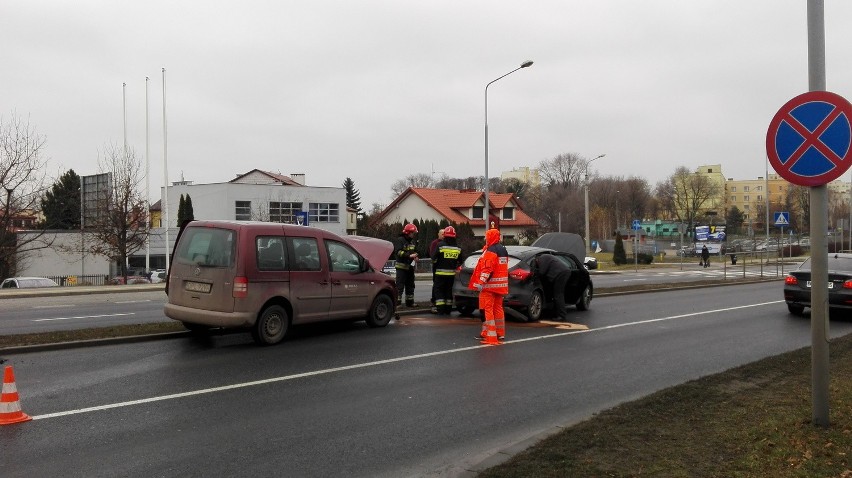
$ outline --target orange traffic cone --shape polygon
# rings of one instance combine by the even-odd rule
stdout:
[[[2,394],[0,394],[0,425],[5,425],[23,422],[33,419],[22,411],[19,402],[19,397],[15,383],[14,374],[12,366],[5,366],[4,377],[2,388]]]
[[[498,339],[495,322],[494,319],[485,321],[486,331],[486,335],[480,343],[487,345],[501,345]]]

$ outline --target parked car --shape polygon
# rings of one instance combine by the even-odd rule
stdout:
[[[156,269],[151,272],[150,281],[152,283],[158,283],[165,282],[166,277],[167,273],[165,269]]]
[[[108,283],[112,285],[139,284],[146,284],[150,282],[146,276],[142,275],[132,275],[128,274],[125,282],[125,276],[116,276],[110,279]]]
[[[584,257],[582,239],[575,234],[561,233],[547,233],[530,246],[506,246],[509,256],[509,292],[504,298],[504,309],[507,315],[521,321],[537,321],[554,308],[553,298],[538,276],[532,273],[533,261],[542,254],[554,254],[572,270],[565,292],[566,303],[575,305],[578,310],[588,310],[593,296],[593,284],[588,271],[579,257]],[[462,315],[472,315],[478,308],[478,291],[468,289],[470,278],[482,251],[477,251],[467,258],[459,269],[453,287],[454,304]],[[548,244],[556,246],[559,250],[547,247],[539,247],[535,244]],[[549,234],[565,234],[563,237],[545,237]],[[580,240],[578,249],[575,239],[565,236],[577,236]]]
[[[385,240],[355,236],[340,236],[318,228],[274,223],[235,221],[192,221],[179,233],[166,281],[168,300],[164,310],[166,316],[183,323],[191,331],[202,331],[212,327],[239,328],[248,329],[257,343],[270,346],[283,340],[292,325],[333,320],[365,320],[369,327],[385,327],[395,315],[397,293],[394,279],[380,271],[393,249],[393,244]]]
[[[830,309],[852,311],[852,253],[833,253],[828,255],[828,305]],[[796,269],[788,273],[785,279],[783,291],[786,304],[790,313],[796,315],[802,315],[805,308],[811,306],[811,258],[809,257]]]
[[[383,272],[389,275],[394,276],[396,275],[395,261],[393,260],[387,260],[382,268],[382,272]]]
[[[14,277],[5,279],[0,285],[0,289],[22,289],[35,288],[58,287],[57,283],[51,279],[40,277]]]

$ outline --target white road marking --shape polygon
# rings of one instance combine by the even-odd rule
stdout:
[[[484,347],[492,347],[492,345],[478,345],[473,346],[413,355],[344,366],[265,379],[197,390],[97,406],[45,414],[32,416],[32,420],[46,419],[85,413],[182,398],[218,392],[239,389],[308,377],[316,376],[388,364],[480,349]],[[680,319],[694,318],[698,316],[719,314],[721,312],[773,305],[784,302],[784,300],[774,301],[705,311],[619,324],[584,330],[574,330],[529,338],[513,340],[507,340],[502,346],[510,344],[557,338],[569,335],[592,333],[626,327]]]
[[[33,319],[33,322],[50,321],[70,320],[77,319],[96,318],[111,317],[115,317],[135,315],[135,313],[119,313],[115,314],[107,314],[86,316],[66,317],[53,318],[37,319]]]
[[[73,304],[65,304],[61,305],[52,305],[38,306],[34,306],[31,308],[36,309],[44,309],[61,308],[65,308],[74,307],[77,305]]]
[[[126,301],[118,301],[114,303],[116,304],[125,304],[140,303],[151,302],[151,300],[130,300]]]

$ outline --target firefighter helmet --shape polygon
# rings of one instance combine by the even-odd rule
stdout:
[[[417,228],[414,224],[410,223],[404,226],[403,230],[403,234],[411,234],[419,232]]]
[[[453,226],[448,226],[443,230],[444,234],[444,237],[452,237],[452,238],[456,237],[456,232]]]

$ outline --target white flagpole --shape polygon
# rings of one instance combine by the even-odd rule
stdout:
[[[126,102],[126,83],[123,83],[123,127],[124,131],[123,134],[124,138],[123,151],[123,162],[127,162],[127,125]],[[125,255],[124,260],[124,274],[122,274],[126,279],[126,272],[128,268],[129,264],[129,257]],[[117,197],[117,190],[112,190],[113,197]],[[121,268],[119,266],[119,272],[121,272]]]
[[[164,190],[162,206],[162,212],[165,220],[164,224],[165,230],[165,259],[166,269],[169,269],[170,256],[169,249],[170,245],[169,240],[169,226],[168,187],[167,144],[166,94],[165,68],[162,68],[163,92],[163,152],[164,174]]]
[[[150,166],[149,143],[149,108],[148,93],[149,77],[145,76],[145,114],[146,136],[146,147],[145,151],[146,165],[146,172],[145,203],[146,207],[145,212],[146,223],[145,228],[145,234],[146,256],[145,269],[146,273],[150,273],[150,208]]]

